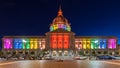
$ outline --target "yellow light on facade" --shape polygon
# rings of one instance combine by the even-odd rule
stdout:
[[[86,49],[86,40],[84,38],[82,42],[83,48],[84,49]]]
[[[37,41],[36,39],[34,42],[35,46],[34,44],[34,49],[37,49],[38,48]]]
[[[86,41],[86,45],[87,49],[90,49],[91,48],[90,43],[90,39],[87,39]]]
[[[57,29],[57,25],[53,25],[55,31]]]
[[[30,49],[34,49],[33,48],[34,43],[33,45],[33,39],[30,39]]]

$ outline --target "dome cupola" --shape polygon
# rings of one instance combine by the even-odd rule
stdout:
[[[69,24],[67,19],[63,16],[63,13],[60,5],[57,17],[54,18],[52,24],[50,26],[50,31],[58,30],[59,29],[63,29],[67,31],[71,31],[71,29],[70,24]]]

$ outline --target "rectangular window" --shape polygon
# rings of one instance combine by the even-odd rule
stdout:
[[[111,49],[115,49],[116,47],[116,39],[108,39],[108,48]]]
[[[2,41],[4,41],[4,49],[12,49],[12,41],[14,41],[10,38],[6,38]]]
[[[89,49],[91,48],[91,44],[89,43],[91,43],[89,38],[88,40],[87,38],[86,43],[86,48]]]
[[[75,42],[75,48],[78,49],[82,49],[82,39],[76,39]]]
[[[23,45],[22,39],[14,39],[14,49],[22,49],[22,43]]]
[[[82,41],[83,49],[84,49],[88,48],[86,46],[86,40],[84,38]]]
[[[54,49],[58,48],[57,47],[57,36],[56,35],[52,35],[51,38],[51,47]]]
[[[68,35],[64,35],[64,49],[68,49],[69,47],[69,36]]]
[[[100,39],[100,42],[99,49],[106,49],[106,39]]]
[[[58,38],[58,48],[61,49],[63,48],[62,36],[63,35],[59,35]]]

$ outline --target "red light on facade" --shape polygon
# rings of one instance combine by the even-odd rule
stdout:
[[[63,33],[64,34],[52,34],[50,44],[51,42],[51,48],[55,49],[59,48],[57,49],[64,49],[62,48],[67,49],[69,48],[69,35],[67,35]]]
[[[58,48],[61,49],[62,49],[63,46],[62,45],[63,41],[62,43],[62,35],[59,35],[58,38]]]
[[[51,37],[51,48],[56,49],[57,47],[57,37],[58,36],[54,35],[52,36]]]
[[[64,49],[68,49],[69,45],[69,37],[70,36],[66,35],[64,37]]]

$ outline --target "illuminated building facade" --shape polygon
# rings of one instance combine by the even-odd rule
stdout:
[[[12,54],[14,52],[16,53],[23,52],[24,55],[27,51],[29,55],[31,53],[29,52],[34,52],[36,56],[39,55],[40,52],[44,50],[46,53],[54,58],[58,58],[59,57],[64,59],[71,58],[72,58],[77,55],[93,55],[93,54],[97,55],[101,54],[105,54],[105,52],[108,52],[108,54],[115,55],[117,53],[119,53],[118,48],[117,41],[117,37],[113,36],[75,36],[75,33],[71,31],[71,29],[70,25],[68,21],[63,15],[61,8],[60,7],[58,13],[57,17],[55,17],[51,25],[50,26],[50,31],[46,33],[46,36],[5,36],[2,38],[3,46],[2,44],[4,54],[6,54],[6,52],[10,52]]]

